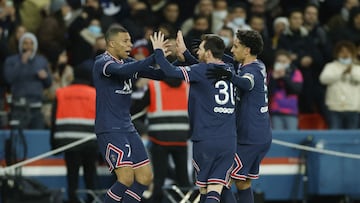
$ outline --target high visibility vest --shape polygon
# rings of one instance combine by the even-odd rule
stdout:
[[[149,124],[148,125],[148,132],[150,140],[155,143],[159,145],[168,146],[186,146],[189,135],[188,106],[188,85],[183,81],[179,87],[172,87],[164,82],[160,81],[150,81],[149,83],[150,103],[147,115]]]
[[[66,87],[61,88],[57,89],[56,94],[57,103],[56,108],[56,116],[54,130],[54,136],[53,138],[56,146],[58,147],[86,137],[95,135],[94,130],[95,115],[96,101],[96,92],[95,88],[87,85],[79,84],[74,84]]]

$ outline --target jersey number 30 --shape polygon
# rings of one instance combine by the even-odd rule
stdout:
[[[233,84],[231,83],[229,84],[224,81],[220,80],[215,83],[215,89],[216,87],[219,91],[219,94],[216,94],[215,97],[215,102],[220,105],[223,105],[229,102],[229,99],[232,105],[235,105],[234,92]]]

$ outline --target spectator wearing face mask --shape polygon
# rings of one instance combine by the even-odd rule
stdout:
[[[334,48],[334,55],[335,59],[331,62],[327,63],[320,75],[320,82],[327,86],[326,92],[325,103],[329,111],[329,129],[357,129],[359,121],[360,81],[360,66],[355,63],[356,49],[355,45],[349,41],[339,41]]]
[[[231,28],[224,26],[226,27],[222,27],[219,31],[218,34],[224,42],[225,46],[225,54],[232,55],[231,51],[232,45],[233,47],[234,34],[233,30]]]
[[[246,23],[247,17],[247,9],[246,4],[242,3],[237,3],[232,5],[231,4],[229,11],[229,22],[225,25],[228,27],[232,28],[234,33],[235,33],[239,30],[251,30],[251,27]]]
[[[228,15],[228,4],[226,0],[214,0],[214,10],[212,13],[212,27],[211,31],[214,33],[218,33],[224,26],[224,22],[226,19]]]
[[[298,96],[301,91],[303,79],[300,69],[299,71],[292,63],[291,54],[284,50],[280,50],[276,52],[274,65],[270,75],[269,86],[270,112],[271,114],[272,126],[274,130],[294,130],[298,129]]]
[[[88,24],[80,31],[77,40],[73,42],[72,47],[71,45],[72,49],[69,51],[70,59],[70,64],[75,67],[79,66],[81,64],[86,60],[92,57],[93,57],[93,48],[96,42],[96,39],[102,36],[103,36],[103,34],[99,19],[94,18],[90,20]]]

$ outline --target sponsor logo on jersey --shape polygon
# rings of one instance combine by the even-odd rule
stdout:
[[[221,113],[230,114],[234,113],[234,108],[219,107],[214,107],[213,111],[216,113]]]

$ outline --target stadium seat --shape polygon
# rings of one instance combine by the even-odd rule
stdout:
[[[328,129],[327,125],[323,117],[318,113],[300,113],[298,116],[298,128],[301,130],[313,130],[311,129],[323,130]]]

